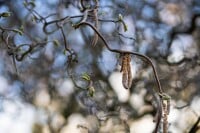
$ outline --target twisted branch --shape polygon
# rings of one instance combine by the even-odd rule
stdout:
[[[163,101],[163,96],[164,94],[160,83],[156,69],[152,61],[149,57],[139,53],[135,52],[125,51],[126,50],[113,49],[109,46],[105,39],[101,34],[93,25],[88,22],[82,22],[80,23],[79,23],[75,25],[74,26],[75,29],[79,28],[80,26],[84,26],[84,25],[88,26],[94,30],[99,37],[103,42],[103,43],[109,51],[116,53],[123,54],[131,54],[139,57],[147,61],[151,66],[153,70],[154,76],[154,78],[156,82],[159,94],[162,94],[158,96],[160,96],[160,101]],[[157,112],[157,116],[156,127],[154,131],[156,133],[158,132],[159,127],[162,117],[162,106],[163,108],[162,102],[157,102],[158,111]]]

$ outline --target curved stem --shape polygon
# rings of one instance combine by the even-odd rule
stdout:
[[[93,25],[88,22],[83,22],[81,23],[80,23],[74,26],[76,28],[80,27],[82,25],[86,25],[92,28],[102,40],[104,44],[109,51],[121,54],[130,54],[138,56],[146,60],[151,66],[153,70],[155,80],[156,80],[157,85],[159,93],[161,93],[162,95],[163,91],[161,87],[160,81],[159,80],[158,75],[156,71],[156,69],[151,59],[147,56],[136,52],[132,52],[123,50],[115,49],[110,48],[108,44],[105,39],[101,34]]]
[[[101,34],[91,23],[87,22],[82,22],[80,23],[79,23],[75,25],[74,24],[74,28],[79,28],[81,26],[86,25],[93,29],[96,33],[102,40],[104,44],[109,51],[121,54],[130,54],[138,56],[141,58],[145,59],[151,66],[153,70],[154,76],[157,86],[159,94],[163,94],[163,92],[158,76],[156,69],[151,59],[147,56],[136,52],[132,52],[123,50],[115,49],[110,48],[108,44],[105,39]],[[157,117],[156,126],[154,132],[155,133],[157,133],[159,129],[159,127],[162,117],[162,105],[161,100],[162,102],[162,97],[163,96],[159,95],[160,97],[160,101],[157,102],[158,109],[157,112]]]

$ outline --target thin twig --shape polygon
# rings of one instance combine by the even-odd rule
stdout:
[[[68,48],[70,47],[68,46],[66,38],[64,32],[62,25],[61,28],[60,26],[61,31],[64,41],[65,50],[69,52],[71,55],[72,51]]]

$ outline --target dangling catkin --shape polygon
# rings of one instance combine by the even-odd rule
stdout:
[[[131,55],[129,54],[123,54],[122,57],[122,61],[121,68],[120,72],[122,72],[122,83],[124,87],[124,88],[128,89],[130,88],[132,84],[132,79],[131,68],[130,64],[131,66],[130,61],[131,63]]]

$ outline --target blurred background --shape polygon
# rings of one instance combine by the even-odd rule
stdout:
[[[96,46],[92,45],[94,33],[89,27],[81,27],[75,30],[71,25],[80,22],[82,13],[79,0],[10,0],[0,0],[0,33],[1,37],[0,42],[0,133],[99,133],[150,133],[154,130],[155,126],[154,118],[157,110],[155,100],[155,93],[158,91],[156,86],[152,69],[147,63],[136,56],[132,56],[131,67],[133,78],[132,86],[130,90],[126,90],[121,83],[122,79],[122,74],[120,71],[119,55],[111,52],[104,46],[102,40],[98,39]],[[200,31],[200,0],[99,0],[98,14],[99,24],[98,30],[105,38],[109,46],[113,48],[137,52],[149,56],[152,60],[156,67],[163,90],[171,97],[170,113],[168,118],[169,126],[169,132],[174,133],[200,132],[200,125],[197,120],[200,119]],[[66,43],[74,53],[76,60],[69,68],[69,53],[65,48]],[[124,24],[116,22],[121,15],[127,27],[127,31],[124,30]],[[35,47],[23,58],[19,59],[20,55],[22,56],[31,46]],[[44,28],[45,23],[58,20],[60,22],[50,24]],[[86,3],[94,4],[94,1],[86,0]],[[89,18],[86,20],[94,24],[93,19]],[[13,55],[19,55],[18,59]],[[64,30],[64,34],[60,31]],[[84,79],[89,78],[89,81]],[[67,18],[69,15],[71,19]]]

